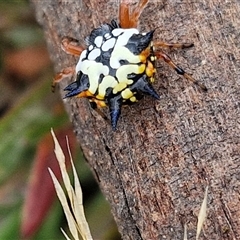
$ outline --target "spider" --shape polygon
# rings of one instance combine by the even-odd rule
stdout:
[[[97,108],[108,106],[110,114],[112,129],[116,130],[118,120],[121,113],[121,106],[128,105],[137,102],[146,94],[151,96],[156,99],[159,99],[159,95],[154,89],[152,85],[156,71],[155,64],[156,60],[160,59],[167,63],[174,70],[188,80],[196,84],[206,91],[206,86],[201,84],[188,74],[180,67],[173,62],[170,57],[159,48],[188,48],[193,46],[193,44],[178,44],[180,43],[171,44],[159,41],[153,41],[154,30],[144,33],[140,33],[137,27],[140,15],[145,7],[149,0],[139,0],[135,8],[131,10],[129,0],[121,0],[119,7],[119,23],[113,19],[110,23],[103,24],[99,27],[94,29],[86,39],[87,49],[82,46],[78,46],[69,38],[64,38],[62,42],[62,48],[66,53],[79,56],[79,60],[76,66],[63,69],[54,79],[53,85],[67,76],[75,74],[77,78],[63,90],[67,91],[66,98],[75,96],[79,98],[83,97],[88,98],[92,107],[105,118],[104,114]]]

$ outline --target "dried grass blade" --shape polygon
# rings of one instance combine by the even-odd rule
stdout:
[[[184,240],[187,240],[187,226],[188,225],[184,224]]]
[[[53,130],[51,128],[51,134],[52,134],[55,146],[55,149],[54,149],[56,157],[58,161],[60,167],[61,173],[63,180],[63,182],[67,191],[67,193],[69,197],[71,204],[73,201],[73,189],[71,185],[70,179],[67,172],[65,162],[65,157],[60,145],[57,139]]]
[[[61,229],[60,227],[61,231],[67,240],[71,240],[66,233],[62,228]]]
[[[53,181],[57,194],[58,197],[60,201],[62,206],[68,223],[69,229],[71,233],[75,240],[77,240],[79,239],[77,230],[76,223],[69,208],[67,200],[64,192],[61,186],[51,169],[49,167],[49,171]]]
[[[67,139],[67,143],[69,154],[72,167],[74,179],[74,188],[75,192],[74,197],[74,203],[73,210],[76,221],[80,232],[83,238],[84,239],[88,240],[92,240],[92,237],[90,231],[89,226],[86,219],[84,211],[83,203],[82,198],[82,191],[81,187],[77,173],[76,169],[73,162],[69,146],[68,141]]]
[[[208,187],[207,185],[205,192],[204,197],[200,210],[198,217],[197,229],[196,240],[198,240],[199,236],[203,226],[203,224],[206,218],[207,206],[207,199],[208,191]]]

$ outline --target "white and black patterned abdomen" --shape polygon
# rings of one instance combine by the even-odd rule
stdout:
[[[154,80],[155,66],[155,58],[152,45],[153,31],[146,33],[140,33],[136,28],[122,29],[114,20],[110,24],[103,24],[100,28],[94,29],[86,40],[88,47],[81,54],[76,67],[77,78],[75,82],[67,86],[65,90],[69,91],[65,97],[69,97],[77,95],[80,97],[84,96],[95,102],[100,106],[109,105],[111,114],[120,115],[121,104],[127,104],[135,102],[141,98],[142,93],[146,93],[151,95],[156,98],[160,98],[154,90],[151,84]],[[120,107],[116,111],[116,106]]]

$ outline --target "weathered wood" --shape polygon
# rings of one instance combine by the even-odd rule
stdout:
[[[182,67],[207,86],[208,92],[203,92],[175,74],[166,64],[159,63],[155,86],[161,97],[160,102],[146,96],[140,103],[123,109],[117,131],[113,132],[110,126],[90,108],[87,99],[75,99],[65,100],[65,106],[74,125],[75,131],[87,160],[110,204],[123,239],[183,239],[184,224],[187,225],[188,239],[195,239],[198,213],[203,199],[205,188],[209,185],[208,206],[208,215],[200,239],[240,239],[240,121],[239,89],[240,73],[240,8],[238,0],[226,1],[211,0],[207,1],[158,1],[150,0],[140,19],[140,29],[146,31],[156,28],[155,38],[169,42],[194,42],[195,47],[188,50],[172,51],[170,54]],[[57,71],[64,67],[74,65],[77,59],[64,53],[60,48],[61,37],[68,36],[77,39],[84,45],[84,38],[89,34],[93,27],[117,17],[118,3],[113,1],[65,1],[51,0],[45,1],[33,0],[37,18],[44,30],[51,57]],[[59,84],[61,89],[72,80],[68,79]]]

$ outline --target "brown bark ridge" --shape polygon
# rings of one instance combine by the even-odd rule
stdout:
[[[150,0],[140,19],[139,27],[143,32],[156,28],[155,39],[171,42],[194,42],[195,47],[185,50],[173,50],[169,53],[180,65],[208,88],[208,92],[202,91],[177,75],[164,63],[158,62],[158,72],[154,86],[162,98],[159,101],[146,97],[135,105],[123,108],[117,131],[113,132],[111,126],[91,109],[86,99],[64,99],[66,108],[73,123],[78,140],[89,164],[110,204],[123,239],[183,239],[184,227],[186,223],[188,239],[195,239],[198,215],[206,187],[209,186],[207,216],[200,239],[240,239],[240,134],[239,105],[240,57],[240,4],[238,0],[224,1],[217,0],[201,1],[158,1]],[[80,44],[84,44],[84,39],[94,27],[118,17],[118,0],[105,1],[88,0],[78,1],[50,0],[46,1],[32,0],[35,7],[37,18],[44,30],[51,57],[58,72],[64,67],[76,64],[78,59],[63,52],[60,47],[61,40],[65,35],[78,40]],[[63,87],[74,79],[65,79],[60,83],[61,95]]]

